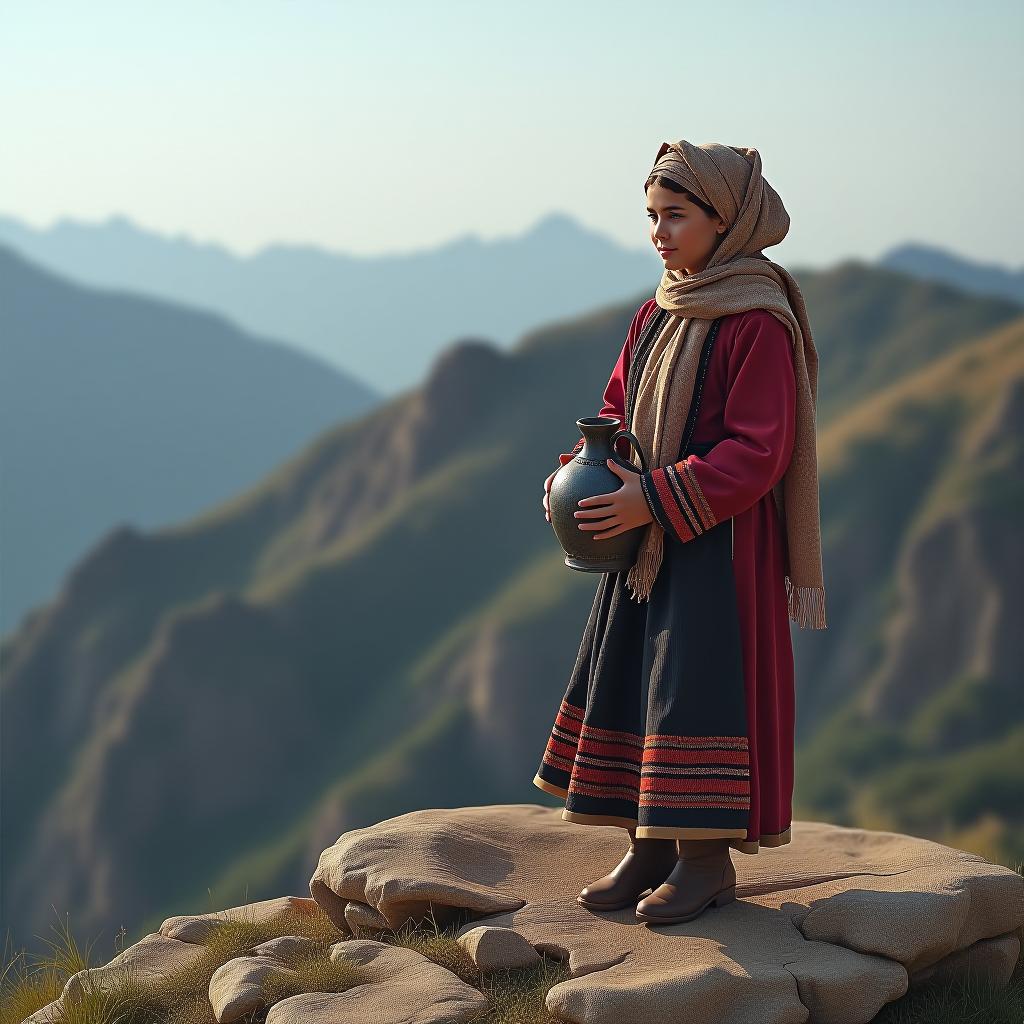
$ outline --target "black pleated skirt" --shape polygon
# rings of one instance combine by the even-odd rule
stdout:
[[[750,808],[750,770],[742,647],[732,559],[732,521],[730,517],[683,544],[666,533],[661,564],[648,601],[638,602],[625,586],[627,571],[601,574],[573,670],[533,782],[541,789],[565,799],[564,818],[574,822],[635,828],[638,838],[745,838]],[[704,454],[713,445],[693,442],[686,450]]]

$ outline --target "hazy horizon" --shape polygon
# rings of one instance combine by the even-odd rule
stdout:
[[[663,139],[755,146],[792,219],[790,235],[767,254],[781,262],[823,265],[849,256],[871,260],[905,240],[935,245],[979,261],[1019,267],[1024,205],[1017,182],[1024,144],[1005,103],[1024,83],[1019,53],[1024,19],[1018,4],[977,4],[965,20],[962,5],[864,3],[855,10],[800,3],[770,10],[749,2],[709,11],[696,7],[642,14],[606,3],[526,4],[495,11],[460,2],[373,8],[263,0],[239,8],[186,1],[164,9],[113,2],[78,6],[65,1],[7,11],[4,60],[0,73],[9,151],[0,166],[0,211],[42,230],[63,218],[96,224],[123,215],[147,231],[220,245],[242,257],[274,244],[315,246],[359,256],[402,254],[435,247],[472,233],[486,241],[522,234],[541,217],[560,211],[632,250],[648,246],[641,185]],[[1005,196],[993,215],[990,196]]]

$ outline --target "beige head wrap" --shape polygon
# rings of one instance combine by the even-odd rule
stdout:
[[[786,539],[786,587],[789,617],[803,627],[826,629],[819,517],[815,422],[816,418],[817,358],[802,293],[790,273],[764,256],[760,249],[779,243],[788,233],[790,218],[779,196],[763,177],[758,150],[711,143],[698,146],[681,140],[661,145],[651,172],[670,178],[714,208],[729,226],[705,268],[694,274],[666,269],[656,292],[656,303],[671,314],[652,346],[639,382],[630,426],[649,457],[649,469],[676,462],[692,395],[697,365],[711,322],[718,317],[757,308],[769,311],[788,327],[793,342],[796,377],[795,444],[788,467],[773,491]],[[646,528],[636,563],[626,579],[637,600],[647,600],[662,558],[664,530],[653,520]]]

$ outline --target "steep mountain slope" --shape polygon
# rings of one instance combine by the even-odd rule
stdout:
[[[1019,527],[1024,498],[1024,316],[960,348],[862,404],[823,433],[819,451],[828,471],[822,496],[829,509],[830,580],[842,626],[830,667],[815,695],[805,694],[804,706],[820,724],[808,738],[799,772],[804,800],[815,812],[886,828],[909,828],[973,844],[983,851],[1024,859],[1024,695],[1021,685],[1024,607],[1017,583],[1024,565],[1024,544]]]
[[[370,409],[379,397],[355,379],[284,344],[247,335],[216,315],[126,293],[82,288],[0,247],[0,306],[3,310],[2,368],[0,375],[0,435],[3,439],[3,505],[0,529],[4,578],[0,633],[10,632],[29,609],[53,597],[65,573],[114,523],[130,522],[145,529],[179,521],[248,487],[327,428]]]

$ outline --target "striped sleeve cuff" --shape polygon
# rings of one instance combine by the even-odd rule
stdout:
[[[670,535],[681,542],[689,541],[715,525],[717,521],[700,489],[688,459],[663,467],[659,467],[641,475],[641,486],[653,519]]]

